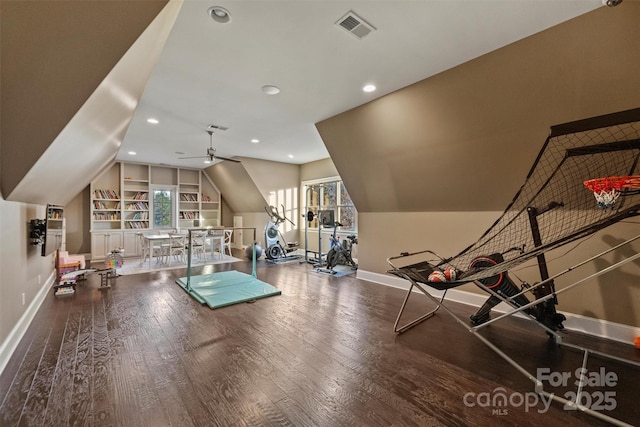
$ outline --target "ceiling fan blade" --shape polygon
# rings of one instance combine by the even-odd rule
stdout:
[[[219,160],[223,160],[237,163],[241,163],[241,161],[239,160],[229,158],[218,156],[216,154],[215,159]]]
[[[229,158],[222,157],[215,155],[215,148],[213,148],[212,137],[213,133],[213,129],[208,129],[207,132],[210,137],[210,146],[207,150],[207,156],[181,157],[177,159],[208,159],[212,162],[218,160],[222,160],[239,163],[241,161]],[[215,126],[211,125],[210,128]],[[227,130],[223,129],[220,127],[221,130]]]

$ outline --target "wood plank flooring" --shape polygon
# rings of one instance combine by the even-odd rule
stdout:
[[[567,410],[555,402],[546,412],[542,404],[527,409],[516,400],[504,407],[481,405],[478,396],[493,396],[500,391],[508,397],[528,396],[534,385],[443,311],[425,323],[399,336],[393,332],[393,325],[405,291],[358,280],[353,275],[337,278],[313,272],[308,264],[265,265],[263,261],[257,270],[258,278],[281,289],[282,295],[213,310],[199,304],[174,283],[187,272],[183,269],[119,277],[109,290],[98,290],[100,277],[92,274],[72,297],[55,298],[51,291],[0,378],[0,426],[384,426],[502,426],[608,425],[592,416]],[[574,372],[583,359],[581,353],[551,345],[541,329],[523,319],[509,319],[487,328],[482,334],[527,368],[547,367],[553,372]],[[614,387],[593,387],[587,391],[614,392],[616,409],[605,413],[636,425],[640,420],[640,409],[635,400],[640,387],[640,369],[593,358],[588,371],[596,371],[602,366],[620,378]],[[640,353],[632,347],[573,334],[566,339],[605,347],[624,357],[640,360]],[[233,269],[250,273],[248,262],[196,268],[194,274]],[[407,316],[416,316],[426,308],[418,295],[408,308]],[[469,306],[452,304],[453,310],[465,318],[475,310]],[[566,394],[570,388],[559,387],[557,393]]]

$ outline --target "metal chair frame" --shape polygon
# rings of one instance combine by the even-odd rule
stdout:
[[[618,426],[631,426],[630,424],[614,418],[583,405],[579,401],[583,387],[582,383],[577,384],[576,400],[569,400],[545,390],[543,384],[534,373],[530,372],[478,332],[493,323],[522,312],[527,309],[583,284],[589,280],[607,273],[635,260],[640,258],[640,253],[617,262],[603,269],[578,280],[563,288],[543,297],[535,299],[529,304],[521,306],[515,306],[513,300],[519,295],[529,292],[552,281],[557,278],[611,252],[640,239],[638,235],[564,270],[559,273],[524,290],[520,294],[506,298],[490,289],[478,281],[474,283],[491,295],[510,305],[512,309],[488,321],[471,327],[468,320],[461,318],[452,311],[444,302],[447,291],[439,298],[431,294],[424,286],[402,270],[403,268],[394,264],[395,260],[427,253],[435,254],[428,250],[411,253],[404,253],[398,256],[388,258],[387,261],[392,268],[389,272],[410,282],[410,286],[402,304],[394,325],[394,332],[403,333],[430,318],[441,308],[447,313],[458,323],[486,345],[508,363],[534,383],[534,392],[567,406]],[[634,366],[640,367],[640,362],[623,358],[610,354],[574,344],[564,342],[562,335],[538,321],[532,316],[528,316],[539,326],[544,329],[557,345],[583,352],[582,370],[586,369],[589,354]],[[435,308],[402,326],[398,327],[410,296],[413,292],[414,288],[418,289],[434,304]]]

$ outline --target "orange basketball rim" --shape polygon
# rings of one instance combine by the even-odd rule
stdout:
[[[586,187],[593,192],[600,208],[607,208],[613,206],[616,200],[624,190],[636,190],[640,189],[640,175],[635,175],[633,176],[614,176],[592,179],[583,182]]]

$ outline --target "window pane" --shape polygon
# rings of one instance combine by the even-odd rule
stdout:
[[[343,205],[353,205],[353,203],[345,187],[343,182],[341,180],[340,185],[340,204]]]
[[[355,231],[357,227],[356,220],[356,212],[354,206],[342,206],[338,208],[339,216],[339,221],[342,225],[341,230]]]
[[[349,195],[342,181],[333,181],[324,183],[314,184],[307,187],[305,196],[308,210],[314,213],[314,217],[313,221],[309,222],[305,220],[305,226],[310,229],[316,229],[320,226],[317,216],[320,207],[322,211],[332,211],[334,220],[345,225],[338,230],[343,231],[357,233],[357,212]],[[333,221],[330,221],[331,225],[325,228],[331,229]]]
[[[323,210],[326,209],[332,209],[336,207],[337,203],[337,182],[330,182],[332,183],[327,183],[323,185],[323,199],[322,206]]]
[[[308,194],[308,205],[309,207],[313,206],[317,206],[319,205],[320,195],[319,197],[320,191],[320,186],[316,186],[309,187]]]
[[[154,221],[154,227],[172,227],[172,192],[165,190],[154,190],[153,197]]]

